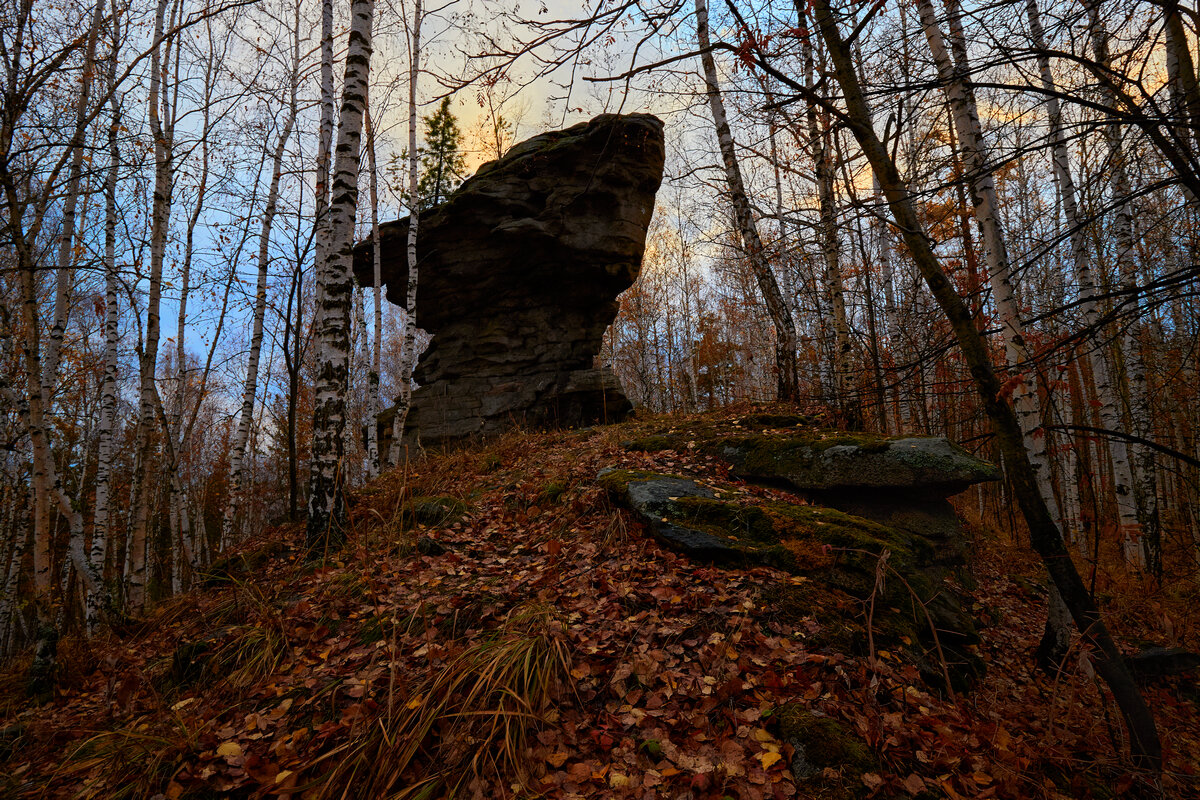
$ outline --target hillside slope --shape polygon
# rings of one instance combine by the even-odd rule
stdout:
[[[1032,668],[1044,600],[1036,566],[1027,556],[974,525],[968,550],[976,588],[956,587],[974,616],[980,643],[968,647],[987,669],[968,691],[950,689],[912,659],[910,629],[885,629],[883,600],[893,576],[865,597],[829,587],[826,569],[800,574],[768,565],[699,563],[659,545],[596,477],[606,468],[680,476],[711,487],[742,506],[800,502],[784,490],[750,485],[730,477],[728,462],[704,449],[632,449],[622,443],[679,429],[679,419],[644,418],[622,425],[558,433],[515,432],[485,447],[417,461],[363,489],[354,499],[352,544],[319,565],[304,563],[298,527],[269,531],[214,570],[206,585],[171,603],[139,627],[83,643],[66,640],[59,691],[45,707],[29,707],[20,696],[20,664],[9,665],[0,712],[0,794],[7,797],[172,798],[243,797],[639,797],[643,798],[918,797],[1040,798],[1141,796],[1145,790],[1110,743],[1111,708],[1079,654],[1056,681]],[[1200,693],[1183,678],[1148,686],[1167,752],[1167,796],[1200,798]],[[1149,595],[1116,625],[1162,641],[1195,635],[1171,603]],[[803,603],[781,603],[780,585],[804,586]],[[701,418],[704,424],[738,425],[744,410]],[[812,557],[845,564],[836,547],[824,545]]]

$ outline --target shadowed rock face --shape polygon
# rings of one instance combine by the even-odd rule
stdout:
[[[645,239],[664,165],[662,122],[649,115],[604,115],[564,130],[542,134],[513,147],[502,159],[486,164],[444,203],[422,214],[418,234],[419,281],[416,323],[435,336],[413,376],[418,383],[405,432],[406,439],[419,438],[423,446],[437,445],[475,434],[495,433],[513,425],[580,425],[621,418],[631,408],[613,373],[592,367],[605,330],[617,314],[617,295],[630,286],[640,271]],[[404,306],[407,288],[406,246],[408,218],[380,226],[382,277],[389,301]],[[372,241],[356,247],[354,266],[360,285],[372,285]]]

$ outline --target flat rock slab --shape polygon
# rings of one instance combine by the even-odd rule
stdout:
[[[617,500],[640,515],[656,538],[666,546],[698,560],[726,563],[745,558],[743,554],[718,536],[671,521],[680,515],[679,498],[715,499],[716,495],[709,489],[685,478],[645,473],[604,470],[599,476]]]
[[[887,438],[868,434],[834,435],[824,438],[801,434],[730,436],[707,444],[707,449],[714,450],[731,462],[733,473],[745,479],[779,481],[803,492],[832,492],[870,489],[915,492],[928,496],[946,497],[960,492],[977,483],[998,480],[1001,474],[995,466],[974,456],[943,437],[919,437]]]

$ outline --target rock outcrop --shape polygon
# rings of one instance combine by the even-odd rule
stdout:
[[[415,391],[404,436],[427,446],[445,444],[473,435],[496,433],[514,424],[567,426],[620,419],[631,408],[613,372],[593,365],[604,331],[616,315],[618,294],[630,286],[638,274],[664,161],[662,122],[649,115],[604,115],[564,130],[541,134],[513,147],[503,158],[484,165],[445,202],[422,214],[418,231],[419,284],[416,323],[434,335],[413,376],[420,387]],[[408,218],[380,226],[382,274],[389,300],[404,306],[407,287],[406,243]],[[372,285],[372,241],[355,248],[355,273],[361,285]],[[381,415],[381,433],[391,433],[387,415]]]
[[[653,436],[627,443],[633,450],[693,449],[719,456],[729,462],[731,475],[752,482],[780,486],[793,490],[810,501],[921,536],[933,545],[933,561],[950,566],[962,564],[965,550],[957,517],[948,499],[977,483],[998,480],[1001,472],[992,464],[977,458],[943,437],[889,437],[866,433],[826,432],[805,428],[803,423],[761,426],[761,422],[748,416],[745,425],[721,430],[706,428]]]
[[[802,418],[747,416],[728,425],[702,420],[624,443],[629,451],[674,450],[718,456],[730,464],[729,476],[791,490],[793,500],[767,500],[737,489],[681,476],[615,468],[602,472],[598,479],[614,500],[636,512],[659,542],[696,560],[723,566],[769,565],[798,577],[765,593],[763,604],[786,616],[811,616],[831,601],[874,610],[863,630],[848,630],[844,618],[830,617],[837,645],[889,647],[903,651],[931,683],[968,687],[984,667],[973,646],[980,640],[956,586],[971,583],[964,569],[965,541],[948,497],[978,482],[998,479],[998,470],[945,439],[930,437],[889,437],[812,430]]]

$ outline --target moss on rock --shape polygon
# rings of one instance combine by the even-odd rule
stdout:
[[[415,523],[431,527],[448,525],[460,521],[470,513],[470,507],[460,499],[447,496],[418,496],[413,498],[406,503],[406,516]]]
[[[779,738],[792,745],[796,752],[791,766],[798,779],[808,778],[827,768],[839,769],[844,777],[857,781],[862,774],[874,768],[876,761],[865,743],[839,722],[829,717],[816,715],[799,703],[790,703],[780,708],[774,716]]]

